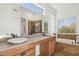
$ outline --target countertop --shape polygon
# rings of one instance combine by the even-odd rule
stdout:
[[[50,37],[51,36],[36,36],[32,37],[29,37],[27,38],[28,40],[20,44],[16,44],[15,46],[15,44],[11,44],[5,41],[6,42],[0,42],[0,51],[4,51],[9,49],[18,47],[24,45],[28,44],[42,40],[43,40]]]

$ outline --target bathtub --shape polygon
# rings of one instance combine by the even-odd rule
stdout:
[[[61,38],[57,38],[56,41],[57,42],[59,42],[68,44],[77,45],[79,45],[78,43],[76,44],[75,43],[75,41],[73,40],[65,39]]]

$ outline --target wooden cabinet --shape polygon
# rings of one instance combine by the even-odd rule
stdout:
[[[51,38],[46,39],[42,41],[41,40],[40,49],[40,55],[45,56],[49,56],[54,54],[55,50],[56,43],[55,39],[57,39],[55,37],[51,37]]]

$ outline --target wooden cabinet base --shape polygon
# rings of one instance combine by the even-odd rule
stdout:
[[[50,38],[46,40],[46,38],[44,41],[40,41],[42,42],[40,45],[40,55],[43,56],[50,56],[54,54],[55,50],[56,43],[55,39],[57,38],[53,37],[55,38],[52,37]]]

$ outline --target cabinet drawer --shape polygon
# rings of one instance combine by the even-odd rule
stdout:
[[[33,48],[24,52],[23,53],[22,55],[25,56],[34,56],[35,54],[35,48]]]

